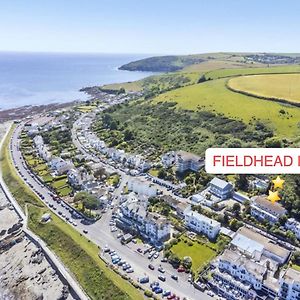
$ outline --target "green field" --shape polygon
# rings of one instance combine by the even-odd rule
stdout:
[[[300,74],[279,74],[273,75],[262,75],[242,76],[233,78],[228,81],[228,86],[232,89],[236,91],[249,94],[255,96],[273,99],[283,99],[291,102],[300,103]]]
[[[178,108],[193,110],[209,110],[247,123],[254,118],[262,121],[273,129],[274,129],[278,136],[285,137],[295,137],[299,132],[298,124],[300,117],[300,108],[292,107],[278,103],[259,99],[232,92],[226,88],[226,79],[218,79],[205,82],[200,84],[188,86],[165,93],[158,96],[154,99],[153,103],[168,101],[169,102],[176,102]],[[284,115],[279,112],[283,109],[285,111]]]
[[[185,240],[182,240],[171,248],[171,251],[175,254],[181,259],[182,259],[186,256],[190,256],[192,259],[192,268],[195,273],[197,271],[209,263],[217,254],[217,252],[208,247],[206,244],[201,244],[197,242],[193,242],[192,246],[187,245],[189,244],[183,241],[188,239],[183,239]]]
[[[3,178],[12,194],[24,210],[27,208],[29,219],[29,228],[43,239],[46,243],[63,262],[66,266],[74,275],[91,299],[105,299],[109,300],[114,299],[118,300],[137,299],[143,299],[142,294],[129,283],[122,278],[107,267],[103,261],[98,258],[99,249],[95,244],[89,241],[83,236],[69,225],[52,213],[52,221],[46,224],[40,223],[41,216],[48,210],[35,194],[29,188],[17,174],[10,158],[8,143],[11,135],[8,135],[1,150],[1,167],[3,174]]]
[[[215,79],[227,77],[237,76],[244,75],[265,74],[272,73],[276,74],[281,73],[300,73],[300,66],[298,65],[287,65],[283,66],[279,66],[258,68],[256,67],[242,68],[220,69],[209,71],[205,74],[207,78]]]

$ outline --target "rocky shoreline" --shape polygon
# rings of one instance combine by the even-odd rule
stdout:
[[[4,110],[0,110],[0,123],[3,123],[7,121],[18,120],[35,115],[36,114],[48,112],[65,108],[75,105],[81,102],[82,101],[71,101],[73,102],[61,103],[57,103],[44,105],[40,105],[36,106],[30,105]]]

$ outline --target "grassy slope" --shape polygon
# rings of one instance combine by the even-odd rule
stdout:
[[[47,244],[73,273],[78,281],[86,291],[92,299],[142,299],[142,295],[127,282],[105,266],[104,262],[98,258],[98,254],[99,250],[97,246],[82,236],[68,224],[67,224],[53,214],[51,223],[41,225],[39,222],[41,215],[48,210],[34,193],[26,186],[18,175],[10,159],[8,144],[10,136],[8,136],[1,151],[1,166],[4,179],[10,190],[23,209],[28,203],[29,221],[29,228],[42,238]],[[65,251],[69,249],[72,251]]]
[[[235,90],[249,93],[255,96],[261,96],[265,97],[281,99],[285,99],[292,102],[300,102],[300,74],[279,74],[271,75],[260,75],[242,76],[233,78],[228,81],[228,86]]]
[[[162,94],[154,99],[154,103],[162,101],[174,101],[178,103],[178,107],[185,109],[195,110],[199,107],[206,110],[216,111],[230,117],[248,122],[254,117],[262,120],[274,128],[279,136],[285,137],[291,137],[296,135],[299,131],[297,126],[300,118],[300,109],[292,107],[284,106],[276,102],[262,100],[232,92],[225,87],[226,79],[220,79],[185,87]],[[279,114],[279,110],[283,108],[289,115],[289,117],[283,117]]]
[[[174,78],[183,76],[188,78],[191,81],[187,84],[192,84],[196,83],[200,76],[200,72],[181,72],[167,73],[165,74],[149,76],[149,77],[136,81],[132,82],[129,82],[110,84],[102,86],[103,89],[120,90],[118,89],[123,88],[127,91],[140,91],[144,89],[149,89],[155,86],[160,88],[161,89],[165,89],[170,87],[173,81],[172,79]]]
[[[281,66],[257,68],[244,68],[238,69],[240,68],[234,69],[235,68],[229,69],[223,69],[213,70],[206,73],[206,77],[208,78],[215,79],[227,77],[237,76],[244,75],[260,74],[277,73],[300,73],[300,66],[298,65],[284,65],[286,66]]]

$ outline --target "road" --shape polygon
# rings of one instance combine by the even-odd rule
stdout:
[[[131,265],[135,272],[131,275],[134,279],[148,275],[150,279],[150,282],[159,280],[157,271],[151,271],[148,267],[149,262],[148,258],[132,250],[126,246],[121,244],[119,240],[110,232],[109,223],[111,216],[111,212],[107,212],[100,220],[92,224],[88,225],[81,223],[79,219],[74,219],[72,213],[73,211],[65,205],[59,204],[50,196],[48,188],[41,184],[27,168],[20,151],[19,150],[19,142],[18,137],[22,129],[23,124],[20,124],[15,130],[12,136],[10,147],[11,152],[14,165],[17,167],[20,175],[30,188],[37,193],[43,195],[43,199],[41,199],[53,212],[63,219],[69,218],[72,222],[75,222],[77,226],[71,225],[77,230],[82,233],[84,229],[88,231],[87,236],[88,238],[102,248],[106,245],[115,250],[122,259],[131,264]],[[171,268],[169,264],[165,264],[164,268],[168,271],[166,275],[167,279],[166,282],[159,284],[165,290],[169,290],[182,298],[186,297],[188,299],[204,299],[202,300],[212,299],[208,295],[196,289],[186,280],[181,279],[177,282],[170,278],[170,274],[178,273]],[[152,263],[157,267],[161,263],[157,260]],[[120,186],[115,195],[121,192],[121,186]],[[128,176],[123,171],[122,178]],[[61,217],[64,213],[65,218]]]
[[[15,200],[13,196],[10,192],[3,180],[2,174],[2,170],[0,167],[0,184],[3,191],[9,202],[13,205],[16,212],[20,218],[23,222],[23,231],[40,246],[43,251],[56,267],[59,272],[68,283],[75,293],[74,297],[78,297],[77,299],[85,300],[89,299],[81,287],[77,282],[71,275],[60,260],[56,257],[43,241],[30,230],[27,227],[27,215],[23,211],[16,200]],[[1,140],[0,145],[0,150],[2,149],[3,143],[7,136],[9,128],[6,133]]]

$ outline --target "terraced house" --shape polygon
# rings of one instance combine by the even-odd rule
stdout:
[[[287,260],[290,254],[290,251],[278,245],[269,239],[258,233],[245,227],[243,227],[237,232],[229,246],[212,264],[214,267],[212,275],[213,279],[209,282],[218,292],[228,299],[276,299],[280,292],[282,284],[278,279],[280,272],[280,268]]]
[[[278,222],[280,217],[286,214],[286,210],[283,208],[281,204],[277,203],[273,203],[267,199],[266,200],[266,196],[256,196],[251,199],[252,200],[251,209],[251,215],[258,219],[259,220],[265,220],[271,223],[275,223]]]
[[[161,247],[164,241],[168,240],[170,236],[170,224],[168,220],[164,217],[160,215],[155,213],[151,213],[147,211],[147,200],[143,197],[135,196],[130,196],[127,200],[121,204],[118,213],[118,218],[116,222],[116,225],[126,231],[134,235],[140,235],[144,239],[149,242],[154,246]]]

